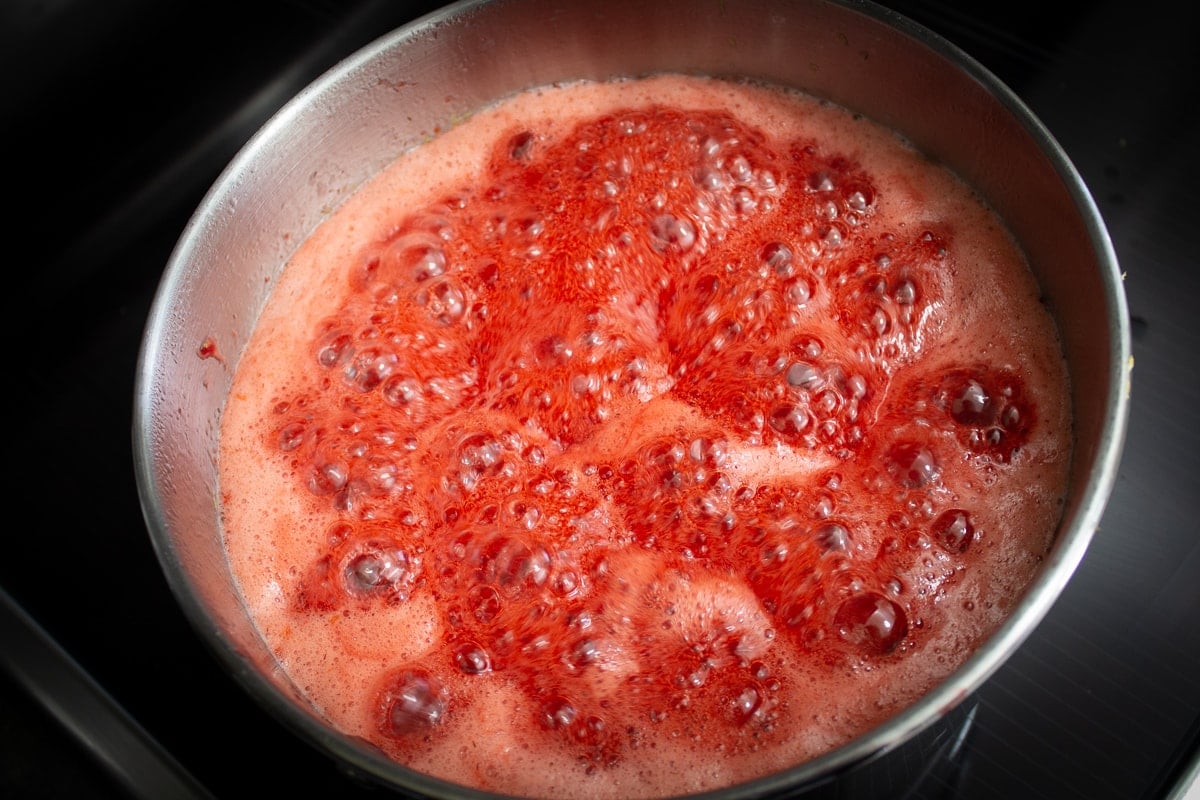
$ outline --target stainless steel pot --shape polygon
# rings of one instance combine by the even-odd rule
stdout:
[[[284,107],[247,145],[217,181],[183,233],[166,270],[146,328],[137,379],[134,427],[136,474],[148,530],[170,585],[195,628],[247,691],[299,734],[358,772],[386,784],[435,797],[480,797],[476,792],[414,773],[323,724],[288,681],[258,636],[238,596],[223,552],[216,456],[222,406],[239,357],[275,277],[298,242],[358,186],[398,155],[477,107],[524,88],[556,81],[673,71],[760,78],[822,96],[892,127],[973,184],[1006,220],[1028,254],[1063,336],[1073,386],[1075,453],[1063,519],[1053,550],[1006,624],[943,683],[901,714],[835,751],[765,779],[722,791],[722,797],[794,796],[912,740],[961,704],[1020,645],[1058,597],[1086,550],[1113,485],[1126,427],[1131,340],[1118,265],[1099,212],[1067,156],[1019,99],[968,56],[922,27],[868,2],[808,0],[555,2],[551,0],[500,0],[461,2],[394,32],[335,67]],[[220,357],[202,358],[199,351],[211,338]]]

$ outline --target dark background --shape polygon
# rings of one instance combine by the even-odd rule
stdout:
[[[131,420],[135,364],[148,308],[172,247],[203,194],[246,139],[285,101],[344,55],[439,4],[318,0],[189,3],[10,0],[0,6],[0,188],[7,203],[0,261],[10,426],[3,451],[8,517],[0,553],[0,736],[0,797],[164,797],[173,774],[220,797],[288,793],[385,796],[345,773],[261,711],[221,669],[182,616],[162,577],[141,517],[132,467]],[[1132,413],[1125,455],[1108,511],[1087,555],[1059,603],[1014,657],[963,707],[974,715],[950,771],[895,787],[895,794],[924,798],[1167,798],[1200,745],[1200,384],[1200,235],[1198,228],[1200,61],[1193,52],[1197,18],[1192,5],[1150,0],[1138,3],[987,3],[895,2],[888,5],[946,37],[990,69],[1030,106],[1074,161],[1105,217],[1124,272],[1134,337]],[[97,742],[118,761],[116,774],[91,755]]]

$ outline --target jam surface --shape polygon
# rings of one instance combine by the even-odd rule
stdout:
[[[229,559],[250,610],[285,671],[331,723],[418,770],[484,789],[534,797],[649,797],[711,789],[766,774],[828,751],[897,712],[951,672],[1002,622],[1054,537],[1070,454],[1068,382],[1055,331],[1027,266],[1004,226],[959,180],[874,123],[814,99],[768,87],[691,77],[663,76],[633,81],[549,87],[507,99],[409,153],[356,194],[302,245],[281,276],[239,365],[223,422],[220,471]]]

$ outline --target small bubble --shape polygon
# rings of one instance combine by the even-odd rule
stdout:
[[[803,306],[812,298],[812,288],[808,280],[803,277],[796,277],[789,281],[785,285],[784,294],[786,301],[795,306]]]
[[[752,182],[754,177],[753,172],[748,160],[744,156],[739,154],[733,158],[729,164],[729,171],[734,180],[743,184],[748,184]]]
[[[317,361],[324,368],[331,368],[341,365],[350,359],[354,352],[353,340],[348,334],[340,333],[336,333],[328,335],[317,350]]]
[[[392,677],[381,699],[384,712],[384,732],[395,737],[402,737],[418,733],[442,723],[448,709],[448,693],[440,680],[424,670],[405,670]]]
[[[401,548],[378,542],[367,542],[358,547],[346,563],[343,572],[346,589],[351,593],[364,595],[401,586],[411,575],[410,564],[407,556]]]
[[[462,673],[469,675],[477,675],[492,671],[492,665],[490,657],[484,648],[475,642],[465,642],[458,645],[454,651],[454,658],[455,664]]]
[[[781,242],[775,241],[767,244],[760,250],[760,257],[764,265],[772,269],[781,277],[787,277],[792,273],[793,269],[794,254],[790,247]]]
[[[803,432],[810,420],[804,410],[797,406],[789,404],[784,404],[773,409],[768,420],[771,427],[778,432],[786,436],[796,436]]]
[[[786,374],[786,382],[791,386],[812,391],[824,386],[825,380],[820,371],[813,365],[802,361],[798,361],[789,367]]]
[[[852,210],[858,212],[862,212],[866,210],[869,204],[868,198],[862,191],[856,190],[849,194],[846,200],[847,206]]]
[[[835,184],[832,178],[826,173],[822,171],[810,174],[807,180],[807,189],[811,192],[830,192],[834,190]]]
[[[750,685],[745,687],[733,699],[731,703],[731,709],[736,720],[744,722],[750,719],[763,706],[763,699],[761,691],[757,686]]]
[[[931,451],[922,445],[908,440],[893,445],[888,451],[885,458],[885,466],[896,482],[905,488],[912,489],[920,488],[940,478],[940,467]]]
[[[880,306],[875,306],[868,314],[865,322],[865,326],[869,333],[876,337],[882,337],[889,331],[891,324],[888,314]]]
[[[721,172],[717,170],[705,167],[697,171],[694,181],[699,188],[706,191],[716,191],[724,187],[725,181]]]
[[[651,244],[657,251],[662,252],[670,251],[680,253],[684,253],[692,249],[696,242],[696,229],[690,221],[668,214],[662,214],[654,218],[650,225]]]
[[[555,696],[542,703],[540,721],[543,727],[547,729],[564,729],[572,726],[578,715],[577,709],[566,699]]]
[[[952,418],[961,425],[987,425],[995,419],[995,410],[993,401],[988,392],[980,382],[974,379],[967,379],[959,388],[953,398],[950,409]]]
[[[344,365],[342,376],[346,384],[363,393],[372,391],[386,380],[392,373],[400,361],[396,354],[382,351],[378,348],[370,347],[360,351]]]
[[[414,281],[419,282],[444,274],[447,262],[445,254],[440,248],[432,247],[418,247],[410,249],[403,254],[404,261],[408,264],[411,275]]]
[[[301,423],[297,422],[293,422],[280,429],[278,437],[278,446],[280,450],[286,452],[295,450],[302,444],[305,433],[305,426]]]
[[[573,393],[581,398],[598,392],[601,386],[601,381],[598,375],[592,374],[578,374],[572,377],[570,385]]]
[[[865,592],[852,597],[841,604],[834,617],[834,626],[840,638],[869,652],[882,654],[892,651],[907,634],[908,627],[905,613],[898,604],[874,592]]]
[[[464,293],[455,283],[448,280],[441,280],[418,294],[418,302],[425,306],[428,313],[439,323],[446,326],[452,325],[461,319],[465,315],[466,305]]]
[[[510,138],[508,145],[510,158],[517,161],[523,161],[527,160],[533,147],[535,140],[534,135],[529,131],[523,131]]]
[[[307,485],[311,492],[319,496],[334,494],[347,485],[349,471],[348,467],[344,462],[335,460],[314,464],[310,472]]]
[[[502,606],[499,594],[493,587],[476,585],[468,592],[467,599],[468,607],[473,617],[482,624],[489,624],[494,621],[499,614]]]
[[[849,552],[851,543],[850,532],[845,526],[838,523],[828,523],[817,529],[815,536],[816,540],[825,550],[833,552]]]
[[[955,554],[964,552],[968,547],[974,535],[974,527],[967,511],[960,509],[951,509],[944,512],[935,519],[931,526],[930,531],[933,538],[947,552]]]

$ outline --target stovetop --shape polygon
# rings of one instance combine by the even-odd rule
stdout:
[[[8,211],[3,264],[10,421],[2,475],[10,514],[0,545],[0,716],[0,796],[97,798],[312,793],[382,797],[384,792],[346,772],[262,711],[223,670],[185,620],[159,571],[139,507],[132,463],[131,420],[135,364],[148,308],[172,247],[204,193],[241,145],[283,103],[340,58],[439,4],[354,0],[175,3],[7,2],[0,11],[3,186]],[[1200,199],[1200,60],[1191,47],[1197,12],[1168,1],[971,4],[914,0],[886,4],[948,38],[1007,83],[1039,116],[1079,169],[1108,224],[1124,273],[1134,336],[1132,411],[1124,458],[1107,512],[1088,552],[1060,601],[1016,654],[967,702],[949,772],[932,773],[895,794],[916,798],[1170,799],[1200,750],[1200,449],[1198,359],[1200,348]]]

